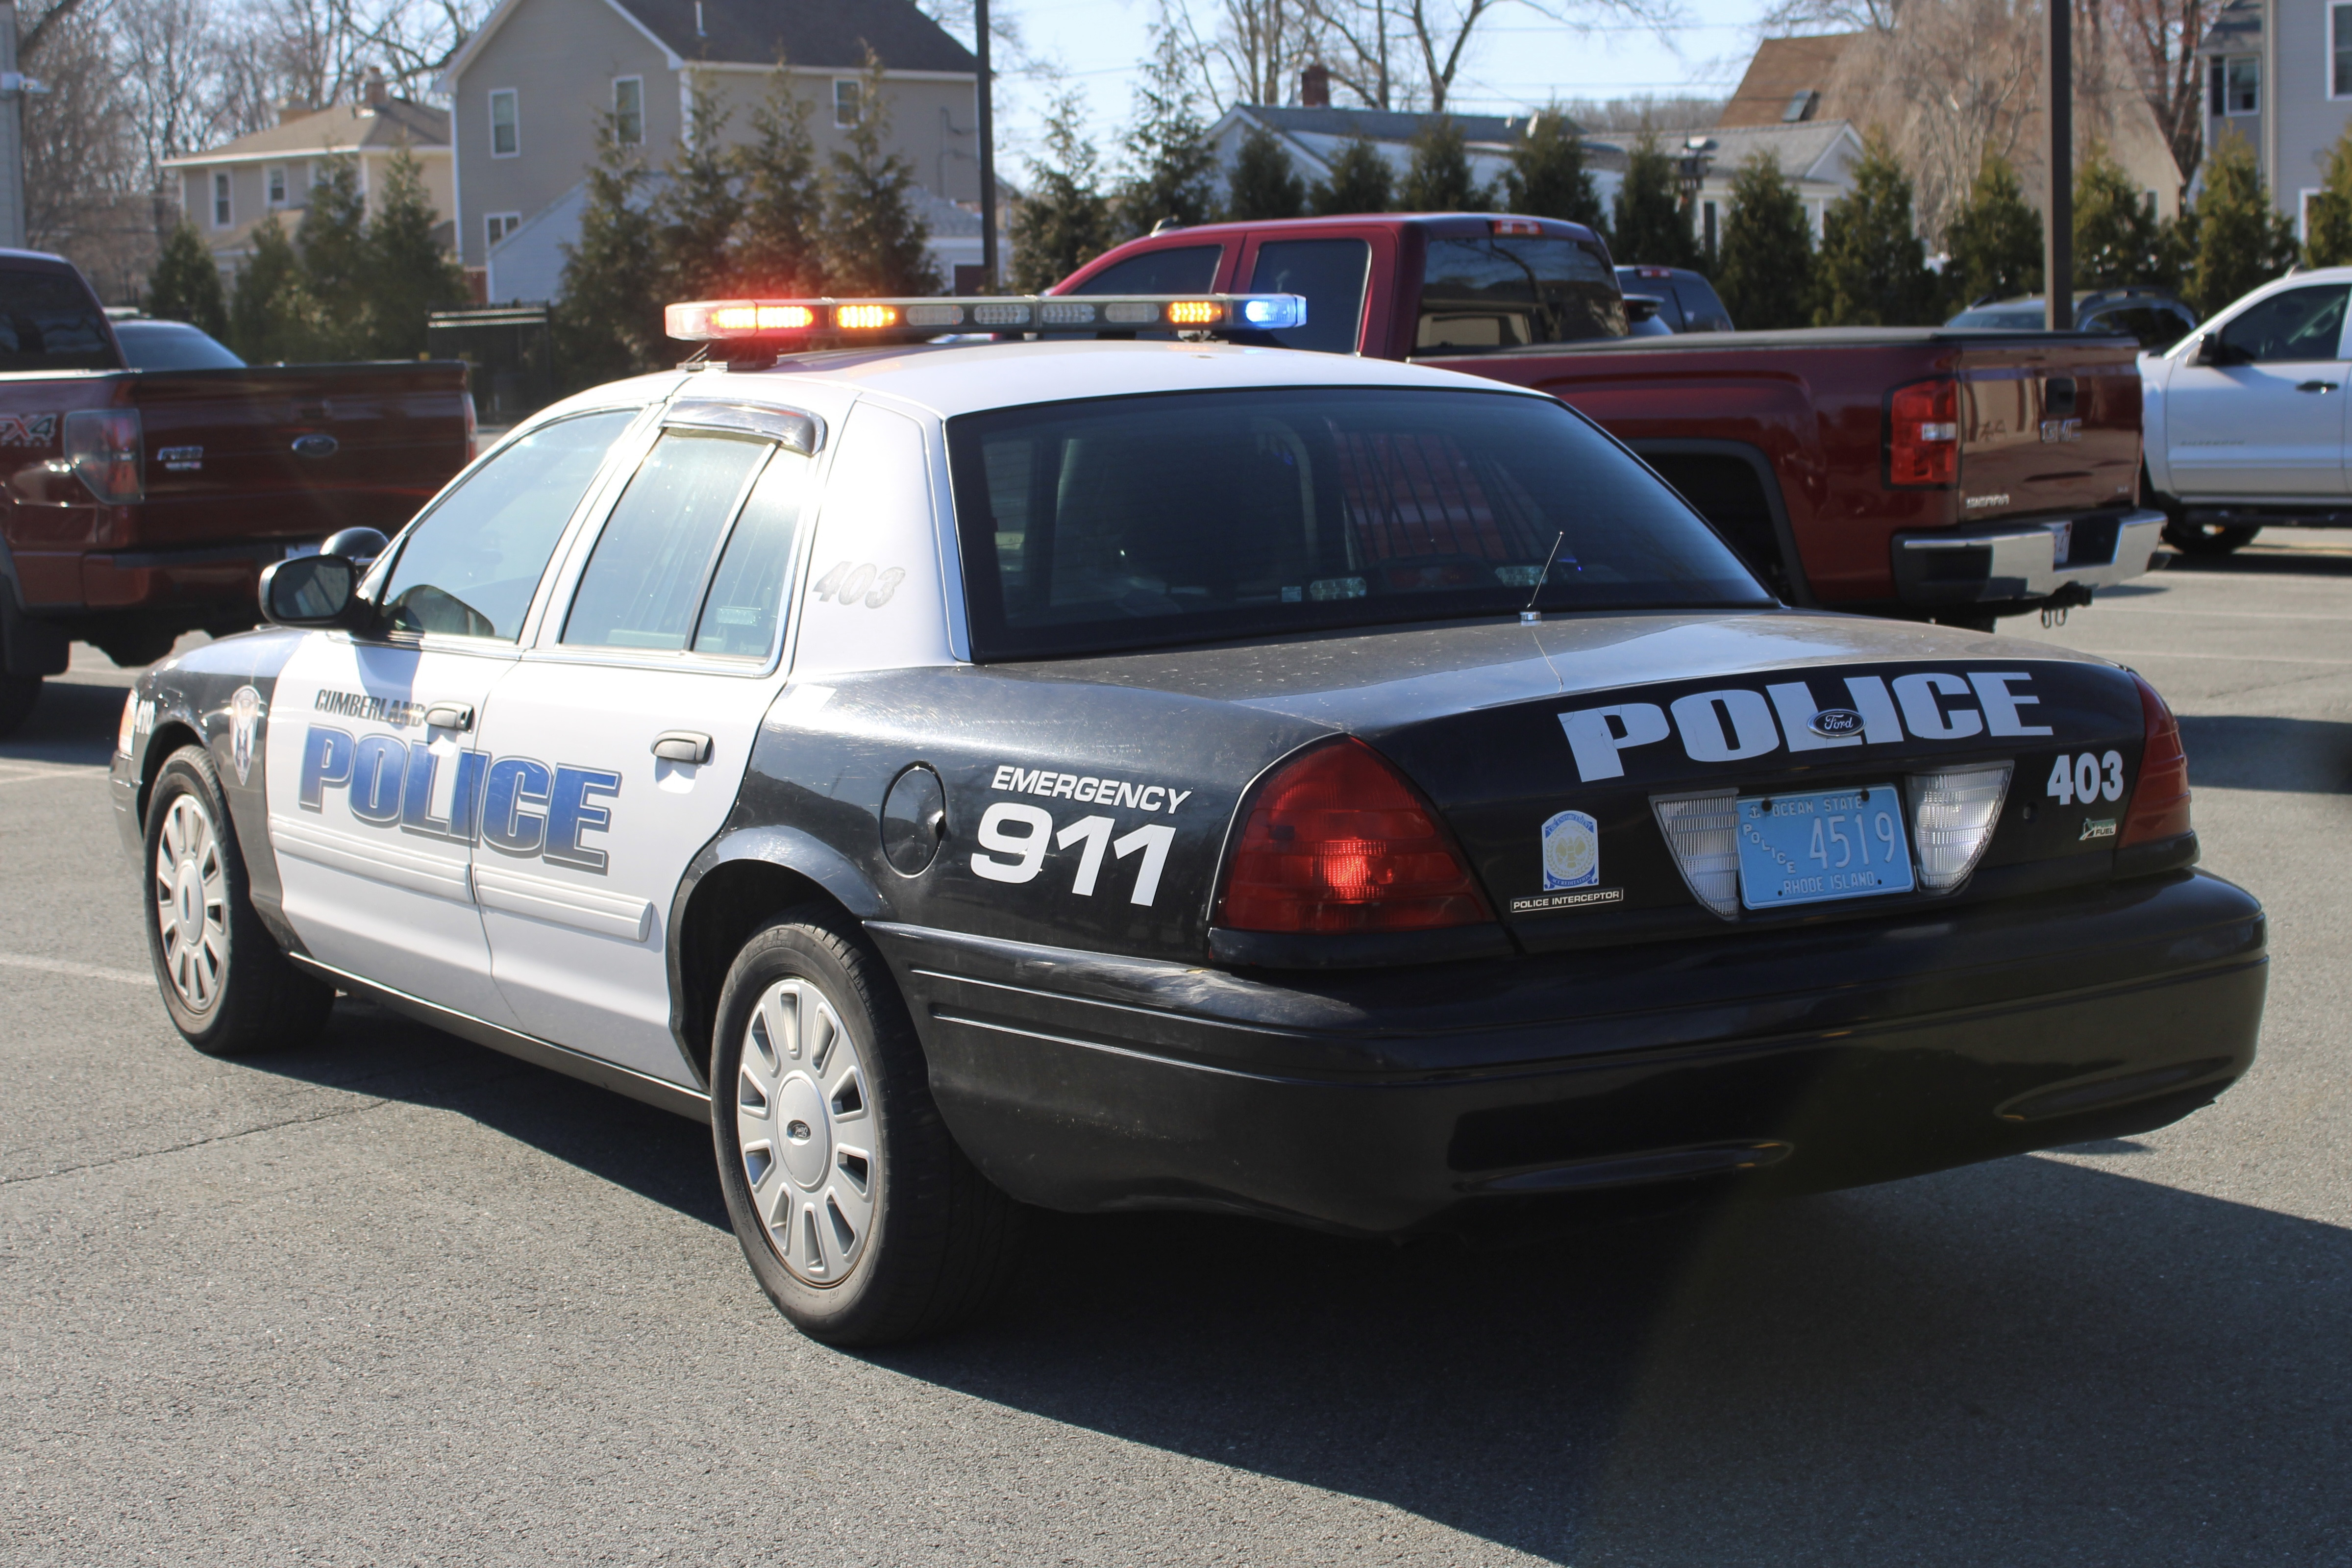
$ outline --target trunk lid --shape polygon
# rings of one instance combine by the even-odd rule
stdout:
[[[2136,500],[2140,460],[2141,385],[2133,342],[2060,339],[2050,342],[2001,342],[1963,345],[1955,357],[1959,389],[1960,439],[1958,511],[1962,521],[2116,507]]]

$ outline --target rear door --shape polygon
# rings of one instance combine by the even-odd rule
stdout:
[[[1360,229],[1320,228],[1307,236],[1265,231],[1250,237],[1239,274],[1244,291],[1297,293],[1307,300],[1307,319],[1304,327],[1269,334],[1280,346],[1316,352],[1356,353],[1363,347],[1364,321],[1383,318],[1393,289],[1395,239],[1394,230],[1368,226]]]
[[[491,752],[473,873],[498,986],[525,1031],[673,1083],[694,1081],[671,1033],[665,921],[689,859],[719,831],[733,805],[761,721],[781,689],[786,599],[810,472],[813,426],[755,410],[677,406],[602,521],[572,548],[536,645],[501,685],[483,738]],[[837,595],[887,597],[903,576],[868,567],[831,585]]]
[[[2347,356],[2343,344],[2351,285],[2328,283],[2289,289],[2260,300],[2216,330],[2231,363],[2201,365],[2187,358],[2174,365],[2166,384],[2165,439],[2172,488],[2184,498],[2341,498],[2347,490],[2343,456]]]

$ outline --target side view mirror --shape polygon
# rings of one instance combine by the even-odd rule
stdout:
[[[2233,358],[2217,332],[2208,331],[2200,334],[2190,357],[2192,363],[2209,366],[2224,366],[2233,363]]]
[[[342,557],[351,561],[362,572],[384,552],[389,542],[385,535],[376,529],[362,526],[343,529],[328,537],[321,544],[320,554]]]
[[[266,619],[274,625],[306,628],[349,627],[362,619],[366,606],[355,595],[361,571],[349,558],[323,553],[287,558],[264,569],[259,584],[260,606]]]

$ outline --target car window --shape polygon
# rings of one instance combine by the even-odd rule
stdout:
[[[2007,309],[1983,308],[1962,311],[1945,323],[1951,328],[1981,329],[2018,331],[2040,331],[2045,326],[2046,315],[2041,307],[2028,309]]]
[[[384,586],[383,603],[394,630],[514,639],[564,527],[590,485],[608,447],[635,417],[636,410],[621,408],[561,420],[517,440],[477,468],[408,530]]]
[[[185,323],[158,321],[118,321],[115,331],[129,367],[138,371],[163,371],[244,367],[245,361],[199,329]]]
[[[730,534],[705,599],[692,646],[696,653],[727,657],[764,658],[772,648],[784,602],[784,590],[802,510],[810,464],[807,458],[781,449],[763,469]]]
[[[1513,615],[1534,600],[1545,608],[1766,604],[1769,599],[1711,531],[1658,479],[1584,420],[1552,402],[1507,394],[1408,389],[1288,388],[1094,400],[1019,407],[956,417],[947,427],[976,655],[1017,658],[1399,621]]]
[[[1475,350],[1628,335],[1628,324],[1616,277],[1596,248],[1568,239],[1487,236],[1431,239],[1425,262],[1416,344],[1419,350]]]
[[[1728,312],[1706,279],[1694,274],[1676,276],[1673,280],[1674,292],[1687,321],[1697,330],[1717,330],[1729,323]]]
[[[1359,237],[1262,242],[1256,255],[1247,291],[1292,293],[1307,300],[1307,323],[1302,328],[1267,334],[1282,346],[1309,351],[1348,353],[1356,351],[1370,258],[1370,244]]]
[[[2161,306],[2141,305],[2115,308],[2094,313],[2083,324],[2084,330],[2131,335],[2142,349],[2160,351],[2177,342],[2189,327],[2178,312]]]
[[[78,279],[63,273],[32,269],[0,271],[0,373],[17,372],[115,369],[119,363],[98,303]]]
[[[1205,293],[1213,289],[1222,252],[1220,245],[1208,245],[1156,249],[1122,260],[1070,290],[1077,295]]]
[[[2243,363],[2332,361],[2337,358],[2350,285],[2334,284],[2291,289],[2257,302],[2221,329],[2221,339],[2233,360]]]
[[[754,438],[698,431],[666,431],[644,460],[605,522],[574,595],[561,637],[565,645],[683,651],[689,644],[702,595],[725,533],[772,446]]]

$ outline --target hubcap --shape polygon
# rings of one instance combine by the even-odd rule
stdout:
[[[789,1271],[806,1283],[829,1286],[847,1277],[863,1255],[876,1205],[875,1121],[862,1056],[836,1010],[812,982],[788,978],[765,992],[746,1027],[739,1071],[736,1120],[744,1175],[767,1239]]]
[[[216,1005],[226,975],[228,950],[226,928],[226,891],[219,841],[212,821],[196,796],[184,794],[173,798],[159,830],[155,854],[155,913],[161,942],[164,976],[184,1006],[202,1013]]]

